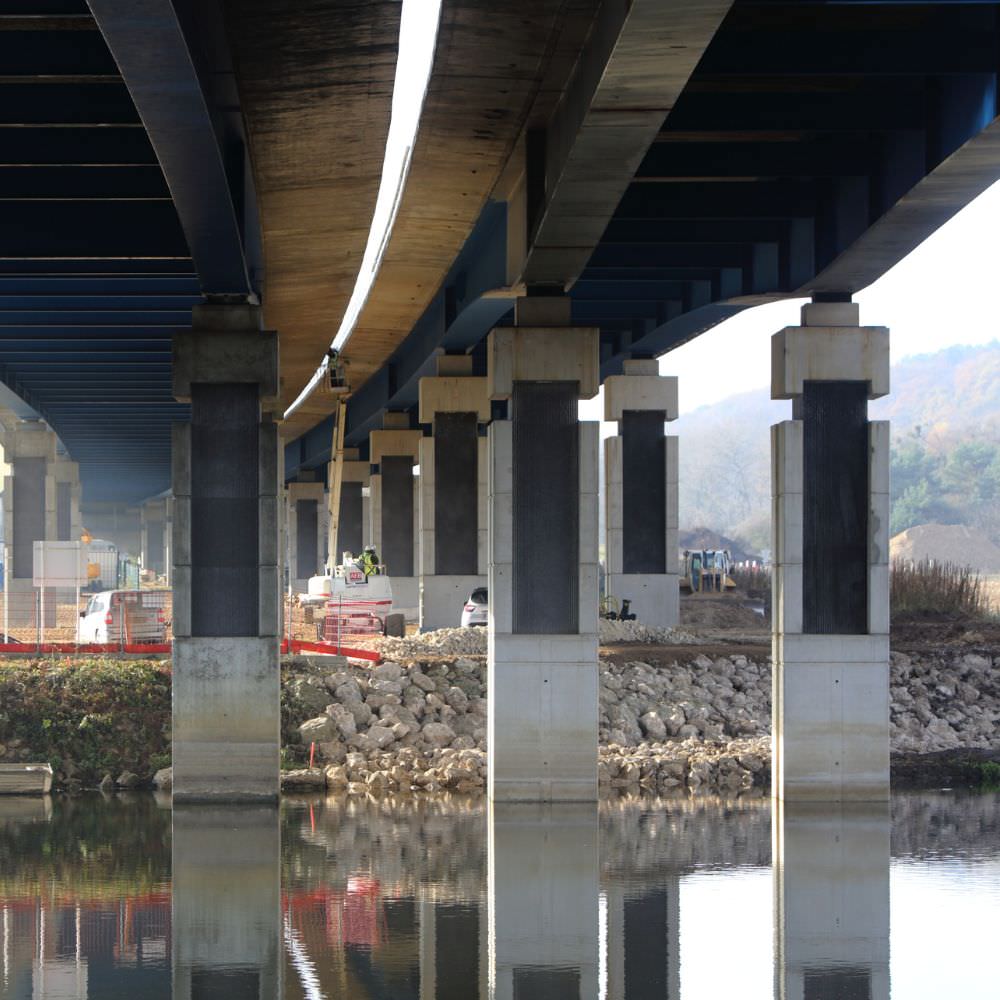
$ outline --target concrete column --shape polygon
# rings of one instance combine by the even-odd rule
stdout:
[[[419,423],[432,426],[433,436],[419,440],[419,530],[420,628],[426,630],[460,626],[463,603],[475,588],[487,586],[487,439],[478,432],[490,421],[490,406],[486,378],[472,376],[472,356],[442,356],[437,358],[438,376],[421,378],[419,392]]]
[[[173,464],[174,521],[173,794],[175,800],[274,800],[279,792],[279,678],[278,651],[281,614],[278,553],[278,433],[270,412],[278,393],[277,336],[271,331],[260,331],[257,307],[207,304],[194,308],[192,331],[174,336],[174,395],[191,403],[191,424],[175,424]]]
[[[33,583],[33,559],[35,541],[57,541],[58,520],[56,503],[58,492],[54,475],[57,459],[57,436],[42,421],[23,420],[8,429],[4,436],[5,458],[11,470],[4,483],[4,525],[10,565],[5,567],[7,593],[10,603],[9,620],[10,626],[23,627],[34,625],[36,618],[37,595]],[[46,605],[45,625],[52,628],[56,623],[55,593]]]
[[[167,532],[168,518],[167,514],[168,500],[164,496],[145,501],[140,509],[140,556],[143,569],[151,571],[158,575],[164,575],[166,571],[166,563],[170,542]]]
[[[496,801],[554,800],[589,801],[597,800],[597,627],[598,617],[597,474],[598,424],[578,422],[578,399],[592,397],[598,390],[598,330],[569,327],[568,299],[526,298],[517,301],[517,328],[493,330],[488,341],[489,389],[495,415],[488,430],[490,515],[488,703],[489,797]]]
[[[289,577],[294,593],[307,592],[309,577],[323,574],[326,561],[328,511],[325,486],[321,481],[298,481],[289,482],[286,487],[289,564]]]
[[[419,449],[422,431],[409,428],[409,416],[402,413],[386,413],[383,418],[383,429],[370,434],[372,542],[390,577],[393,596],[393,610],[403,613],[412,621],[418,617],[419,600],[417,566],[417,483],[412,470],[419,461]]]
[[[272,998],[284,996],[282,971],[279,814],[275,806],[195,806],[175,804],[172,819],[172,1000],[204,1000],[209,997]]]
[[[889,778],[888,423],[867,421],[867,401],[889,392],[889,337],[887,328],[859,326],[857,304],[820,302],[803,306],[803,326],[783,329],[772,340],[772,398],[793,400],[793,420],[772,426],[773,532],[774,567],[773,576],[773,793],[778,799],[831,801],[880,800],[889,796]]]
[[[664,435],[664,422],[678,418],[677,378],[659,375],[657,360],[625,360],[623,376],[610,376],[604,383],[604,420],[618,422],[619,435],[605,439],[606,567],[606,593],[620,600],[628,599],[639,621],[653,627],[669,627],[679,623],[678,522],[678,438]]]
[[[772,825],[774,884],[775,995],[787,1000],[838,1000],[843,997],[888,1000],[890,993],[889,958],[890,903],[889,894],[890,844],[890,820],[888,803],[832,804],[777,802]]]
[[[370,501],[371,467],[369,462],[359,460],[357,449],[345,449],[342,476],[337,548],[338,552],[332,554],[334,566],[340,563],[344,552],[349,552],[357,556],[365,546],[371,544],[371,520]]]
[[[81,515],[81,488],[78,464],[64,455],[58,457],[50,468],[55,482],[56,522],[56,541],[78,541],[82,534],[83,527]]]
[[[596,1000],[598,991],[599,944],[598,821],[596,806],[588,804],[493,803],[490,810],[488,846],[488,884],[491,1000]]]

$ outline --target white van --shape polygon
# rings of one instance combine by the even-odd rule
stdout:
[[[166,636],[166,591],[115,590],[96,593],[90,600],[86,609],[80,612],[76,641],[83,643],[164,643]]]

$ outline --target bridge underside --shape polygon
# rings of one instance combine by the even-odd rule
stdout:
[[[887,334],[860,324],[850,299],[1000,175],[997,116],[1000,19],[997,4],[635,0],[630,3],[445,0],[423,117],[380,272],[345,349],[351,391],[345,426],[357,512],[369,484],[368,526],[351,529],[388,549],[399,592],[437,622],[456,593],[489,582],[491,793],[496,799],[590,799],[596,796],[597,429],[578,423],[576,404],[606,386],[607,415],[622,431],[609,450],[607,568],[647,617],[675,620],[677,447],[661,430],[676,411],[676,386],[660,376],[654,359],[743,308],[783,296],[812,296],[801,326],[780,332],[774,346],[774,394],[794,401],[794,419],[775,431],[776,793],[793,798],[877,798],[886,792],[886,428],[867,422],[866,401],[886,392]],[[326,480],[335,396],[316,394],[277,428],[337,331],[362,258],[378,186],[398,43],[399,3],[160,0],[11,0],[0,13],[0,130],[11,139],[0,148],[0,378],[49,422],[80,465],[86,499],[133,501],[173,487],[178,797],[273,798],[277,791],[277,653],[284,479]],[[14,457],[56,463],[53,441],[39,437]],[[322,554],[302,513],[302,565]],[[546,591],[538,558],[558,585]],[[234,754],[244,769],[220,774]]]

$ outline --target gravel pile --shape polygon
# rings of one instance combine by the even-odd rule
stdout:
[[[470,656],[487,654],[487,629],[480,627],[470,628],[447,628],[401,638],[387,637],[377,641],[376,645],[383,657],[389,660],[406,662],[422,658],[438,656]],[[672,645],[692,644],[700,640],[683,630],[647,627],[639,622],[601,619],[599,623],[599,640],[601,644],[634,643]]]

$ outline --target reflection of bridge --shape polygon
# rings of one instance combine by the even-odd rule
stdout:
[[[880,798],[887,794],[886,425],[867,423],[866,400],[887,392],[887,331],[861,325],[850,299],[1000,175],[996,114],[995,4],[635,0],[631,3],[443,0],[422,115],[394,215],[372,286],[353,323],[343,325],[375,203],[399,34],[398,3],[181,0],[40,2],[5,19],[0,195],[6,199],[0,281],[0,363],[4,379],[53,424],[77,462],[90,500],[173,494],[176,667],[175,794],[273,798],[277,791],[279,512],[285,480],[293,477],[296,579],[317,567],[327,460],[336,459],[342,538],[364,539],[362,489],[370,490],[367,532],[392,570],[395,595],[431,626],[450,622],[469,588],[489,582],[493,624],[491,792],[496,799],[596,798],[597,433],[577,420],[577,402],[605,386],[605,413],[622,431],[607,445],[607,578],[651,624],[676,618],[676,443],[662,428],[676,413],[676,385],[653,359],[744,307],[781,296],[813,296],[801,322],[775,342],[773,392],[796,407],[774,436],[778,747],[774,770],[779,796]],[[347,364],[346,452],[331,455],[333,394],[303,391],[338,329]],[[530,569],[540,560],[563,585],[553,588]]]

